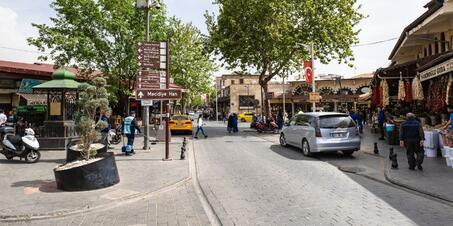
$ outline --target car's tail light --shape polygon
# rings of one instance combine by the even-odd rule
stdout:
[[[192,124],[192,122],[185,122],[185,124]]]
[[[170,121],[169,124],[177,124],[173,121]]]
[[[319,127],[316,127],[315,131],[316,137],[322,137],[321,131]]]

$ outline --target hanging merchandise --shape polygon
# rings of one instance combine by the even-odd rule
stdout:
[[[385,107],[389,105],[390,98],[389,97],[389,88],[388,84],[386,80],[382,80],[381,82],[382,94],[382,106]]]
[[[374,87],[373,86],[371,99],[373,106],[377,107],[380,106],[380,87],[378,86]]]
[[[412,92],[412,86],[410,82],[410,81],[407,80],[404,84],[405,86],[405,102],[409,103],[413,101]]]
[[[448,106],[449,102],[450,94],[452,82],[453,82],[453,78],[451,74],[449,76],[448,83],[446,91],[446,97],[445,102]]]
[[[405,85],[403,80],[399,80],[398,91],[398,100],[404,101],[406,96]]]
[[[429,85],[427,95],[425,99],[425,108],[430,111],[434,113],[438,113],[446,106],[446,102],[444,99],[447,95],[448,78],[446,77],[439,77],[433,79],[429,81]]]
[[[413,100],[418,100],[420,101],[424,99],[423,88],[419,78],[416,76],[413,81],[412,84],[412,96]]]

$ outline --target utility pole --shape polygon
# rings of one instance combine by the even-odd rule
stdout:
[[[312,64],[312,77],[313,75],[312,84],[312,91],[313,93],[316,92],[315,79],[315,71],[314,62],[315,64],[314,55],[314,45],[312,41],[310,48]],[[312,106],[312,111],[315,112],[316,112],[316,103],[317,102],[313,101]]]
[[[219,120],[218,109],[218,85],[216,81],[215,87],[216,101],[216,109],[215,107],[216,111],[216,123],[219,124]]]
[[[283,81],[282,85],[283,93],[283,114],[282,112],[283,116],[284,116],[286,112],[286,105],[285,107],[286,103],[285,99],[286,97],[285,82],[285,78],[288,74],[286,70],[283,75]]]

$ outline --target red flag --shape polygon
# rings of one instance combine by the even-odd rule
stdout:
[[[313,77],[312,62],[311,60],[307,60],[305,61],[304,62],[304,69],[305,79],[306,83],[310,83],[310,85],[313,81]]]

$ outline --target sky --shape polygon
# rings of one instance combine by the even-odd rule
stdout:
[[[25,38],[38,35],[37,30],[31,26],[31,23],[49,23],[49,17],[54,16],[54,12],[49,6],[51,0],[0,0],[0,60],[6,60],[30,63],[38,62],[37,58],[39,54],[35,48],[27,45]],[[398,38],[405,27],[427,10],[423,7],[429,0],[358,0],[358,4],[362,5],[360,12],[368,16],[356,27],[361,30],[358,41],[363,44],[384,40]],[[315,62],[315,70],[317,74],[336,74],[348,77],[363,73],[370,73],[380,67],[385,67],[389,65],[388,57],[397,40],[394,40],[374,45],[367,45],[353,48],[356,60],[353,68],[333,62],[327,65]],[[204,16],[205,11],[217,13],[217,6],[212,4],[212,0],[164,0],[168,8],[168,14],[176,16],[186,23],[191,23],[198,27],[203,33],[207,33]],[[224,68],[219,68],[215,76],[230,72]]]

